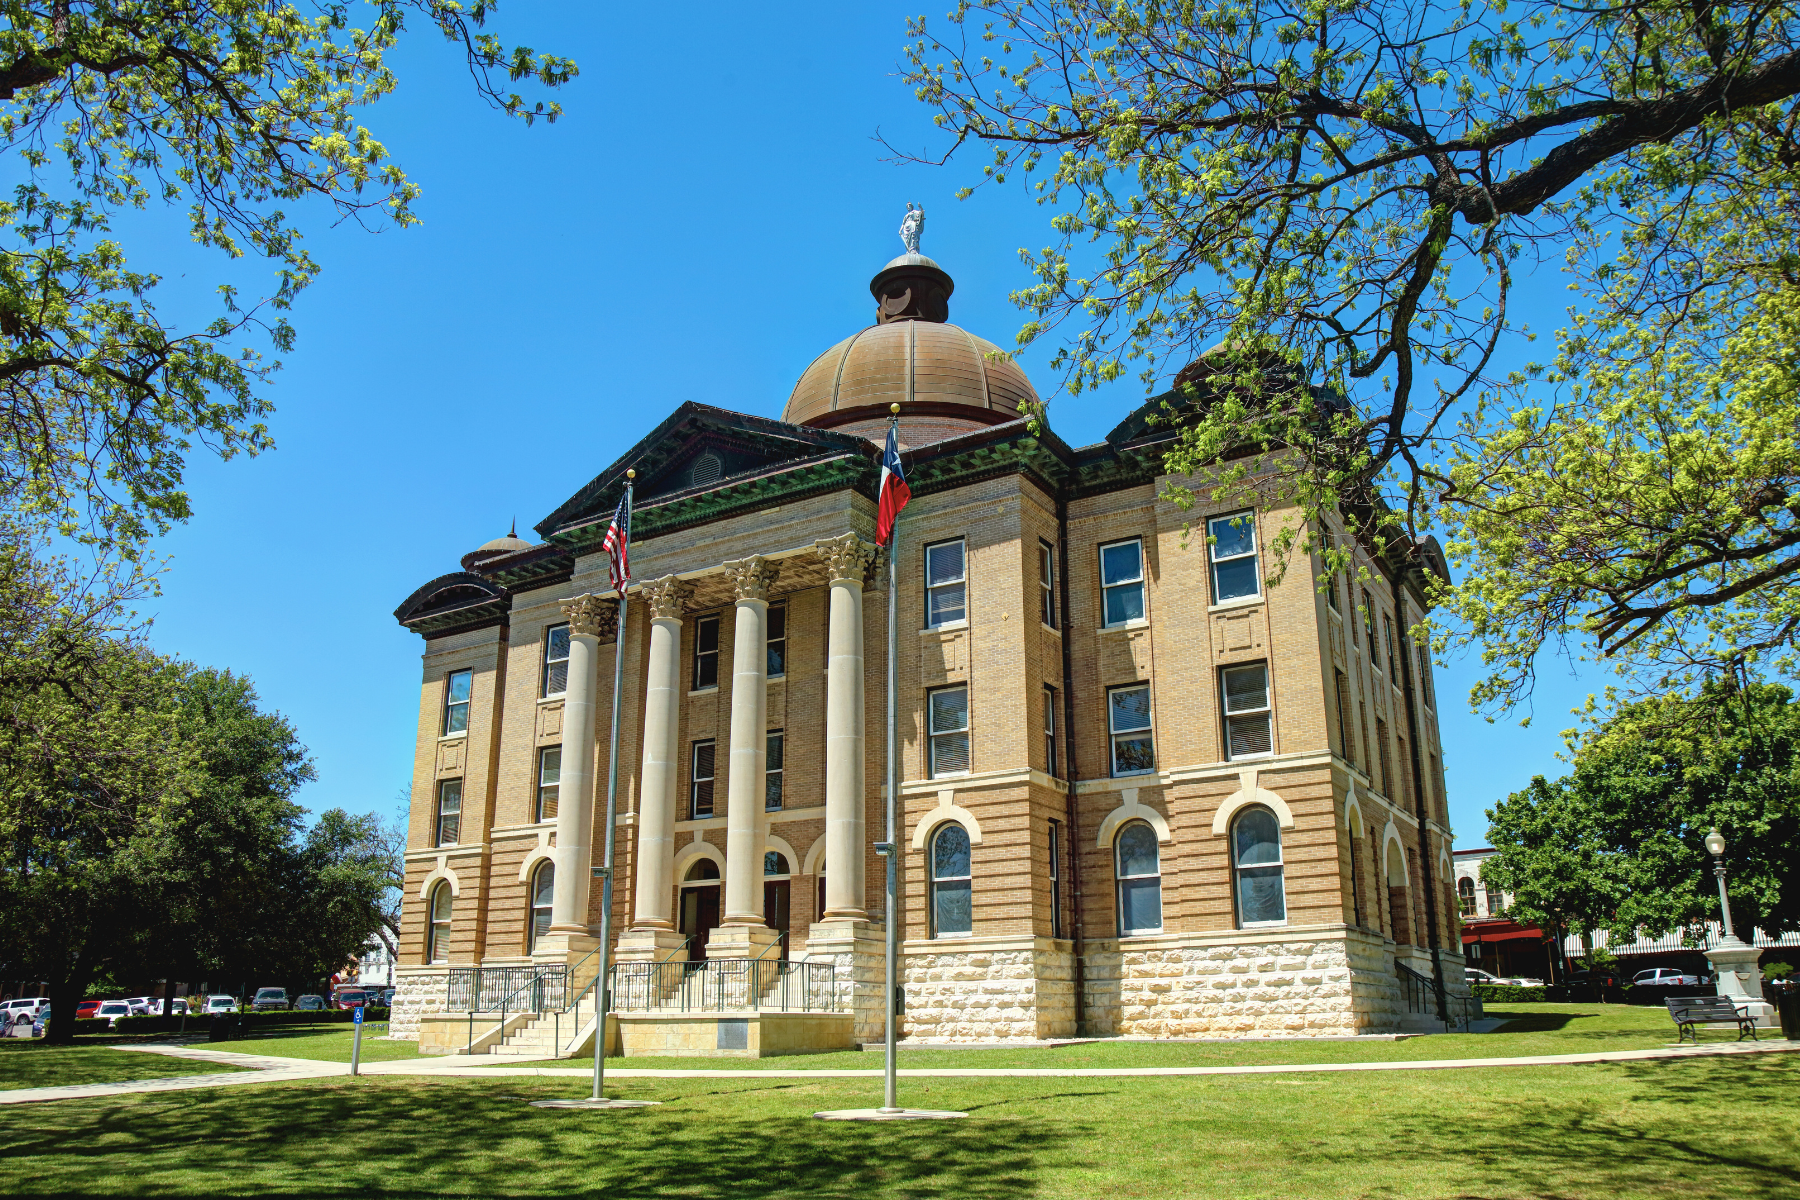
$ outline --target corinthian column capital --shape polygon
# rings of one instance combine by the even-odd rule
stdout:
[[[860,583],[864,581],[877,553],[877,547],[853,533],[847,533],[838,537],[818,540],[813,544],[814,553],[828,566],[832,582],[852,581]]]
[[[728,561],[721,565],[732,578],[736,599],[740,601],[751,600],[766,601],[778,571],[764,556],[753,555],[744,559]]]
[[[683,614],[684,603],[693,586],[673,575],[669,575],[642,585],[638,591],[649,607],[653,619],[680,619]]]
[[[607,640],[616,637],[618,617],[618,607],[615,601],[602,599],[590,593],[576,597],[561,604],[561,611],[569,623],[571,635],[592,636],[600,640]]]

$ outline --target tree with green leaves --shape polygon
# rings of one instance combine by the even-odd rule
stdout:
[[[1181,429],[1167,466],[1219,500],[1257,484],[1300,506],[1308,525],[1294,542],[1337,570],[1347,559],[1325,534],[1327,513],[1379,543],[1443,528],[1467,581],[1448,599],[1481,645],[1491,671],[1474,700],[1504,708],[1530,692],[1533,659],[1548,644],[1609,657],[1640,684],[1664,687],[1793,660],[1800,526],[1792,437],[1800,418],[1785,327],[1800,296],[1800,41],[1796,7],[1780,0],[1701,4],[1618,0],[1593,5],[1231,0],[966,0],[943,27],[914,21],[907,76],[956,150],[981,146],[983,182],[1021,181],[1052,212],[1053,241],[1027,258],[1038,281],[1014,296],[1030,312],[1020,342],[1066,333],[1055,360],[1076,392],[1139,370],[1148,383],[1187,363],[1165,417]],[[1521,311],[1520,281],[1560,266],[1572,290],[1567,316]],[[1543,329],[1554,335],[1542,362],[1523,361]]]
[[[272,410],[260,387],[295,337],[283,313],[320,270],[302,238],[306,214],[408,227],[418,190],[358,115],[399,85],[389,59],[410,19],[434,30],[467,59],[478,95],[509,117],[554,120],[559,110],[507,90],[521,80],[556,89],[577,73],[572,61],[504,45],[485,29],[497,0],[369,0],[358,6],[320,0],[0,0],[0,150],[13,152],[15,187],[0,203],[0,504],[105,553],[133,555],[147,538],[190,515],[182,481],[186,458],[196,445],[224,457],[259,453],[273,445],[263,419]],[[152,205],[184,206],[193,240],[233,258],[258,254],[275,266],[269,294],[257,300],[222,286],[219,315],[201,328],[177,329],[159,313],[153,298],[160,277],[131,263],[111,227],[119,213]]]
[[[1728,840],[1727,878],[1734,924],[1743,937],[1755,926],[1774,936],[1800,928],[1800,706],[1787,688],[1761,683],[1738,689],[1721,680],[1690,693],[1634,702],[1571,742],[1572,770],[1553,782],[1540,777],[1489,810],[1489,838],[1499,853],[1483,862],[1483,881],[1514,894],[1508,913],[1527,923],[1559,921],[1572,930],[1608,929],[1615,941],[1691,928],[1719,918],[1718,890],[1702,840],[1716,826]]]

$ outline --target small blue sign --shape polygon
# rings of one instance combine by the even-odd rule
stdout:
[[[353,1023],[360,1026],[363,1022],[364,1009],[360,1006],[353,1009]]]

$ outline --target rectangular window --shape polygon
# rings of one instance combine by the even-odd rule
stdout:
[[[690,797],[690,819],[702,819],[713,816],[713,805],[715,770],[715,741],[710,739],[693,742],[691,754]]]
[[[1367,752],[1367,716],[1366,707],[1363,701],[1359,700],[1357,704],[1358,719],[1357,728],[1357,737],[1362,750],[1361,760],[1366,766],[1372,764]]]
[[[926,627],[933,628],[966,619],[966,557],[964,540],[958,539],[925,547],[926,585]]]
[[[720,619],[717,615],[698,618],[695,627],[695,645],[693,675],[693,689],[698,690],[717,687],[719,675],[719,653]]]
[[[1416,647],[1417,651],[1418,669],[1421,693],[1428,707],[1435,707],[1432,687],[1431,664],[1428,646],[1421,644]]]
[[[1396,735],[1400,786],[1398,790],[1406,811],[1413,813],[1418,812],[1415,795],[1408,744],[1404,735]]]
[[[1339,593],[1339,576],[1334,572],[1328,577],[1326,593],[1327,602],[1331,610],[1335,612],[1341,611]]]
[[[969,770],[970,759],[968,694],[966,685],[934,691],[928,694],[930,775],[934,777],[964,773]]]
[[[787,608],[785,604],[769,607],[767,611],[767,642],[766,673],[769,678],[783,677],[785,673],[787,631],[786,626]]]
[[[1265,754],[1272,752],[1271,710],[1266,662],[1242,667],[1227,668],[1222,673],[1226,731],[1227,758],[1234,759]]]
[[[1050,888],[1050,901],[1051,935],[1054,939],[1063,937],[1060,879],[1060,822],[1051,819],[1048,823],[1048,877]]]
[[[1102,580],[1104,625],[1114,626],[1145,617],[1143,554],[1140,538],[1101,546],[1099,551]]]
[[[460,832],[460,814],[463,780],[442,780],[438,786],[436,813],[435,845],[457,845]]]
[[[567,680],[570,645],[570,627],[566,624],[548,627],[545,631],[542,671],[541,695],[547,697],[565,694],[567,689]]]
[[[450,672],[446,678],[442,732],[447,735],[467,731],[472,679],[472,670],[465,670]]]
[[[1380,770],[1379,790],[1391,799],[1395,796],[1392,786],[1392,779],[1389,744],[1385,721],[1378,716],[1375,721],[1375,734]]]
[[[1046,773],[1053,777],[1058,777],[1058,760],[1056,730],[1056,689],[1047,685],[1043,688],[1043,730],[1045,753]]]
[[[1432,814],[1441,822],[1447,824],[1447,806],[1441,800],[1440,779],[1437,756],[1429,753],[1426,757],[1425,788],[1426,798]]]
[[[1363,614],[1371,664],[1378,672],[1380,668],[1377,653],[1375,604],[1372,595],[1365,589],[1363,593]]]
[[[765,811],[777,811],[784,807],[784,731],[770,731],[766,736]]]
[[[1043,624],[1053,629],[1057,627],[1055,582],[1056,578],[1055,561],[1055,547],[1045,541],[1040,541],[1039,549],[1040,567],[1040,619]]]
[[[1242,512],[1208,520],[1208,525],[1214,594],[1214,603],[1223,603],[1230,600],[1257,596],[1260,590],[1255,522],[1253,512]]]
[[[543,747],[539,752],[538,778],[535,819],[539,822],[553,820],[557,815],[559,795],[560,771],[562,746]]]
[[[1354,765],[1356,758],[1348,724],[1349,686],[1346,676],[1340,671],[1334,671],[1334,682],[1338,739],[1343,757]]]
[[[1397,671],[1392,619],[1389,615],[1384,613],[1382,617],[1382,624],[1385,644],[1387,665],[1387,674],[1390,681],[1398,683],[1399,675]]]
[[[1111,689],[1108,694],[1108,715],[1111,744],[1112,774],[1116,776],[1140,773],[1154,770],[1155,765],[1150,692],[1148,685],[1133,685]]]

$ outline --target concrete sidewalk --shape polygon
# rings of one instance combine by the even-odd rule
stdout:
[[[1181,1067],[1082,1068],[901,1068],[897,1074],[910,1078],[1120,1078],[1466,1069],[1649,1061],[1799,1052],[1800,1042],[1768,1041],[1757,1043],[1724,1043],[1566,1055],[1321,1064]],[[124,1052],[147,1053],[244,1067],[243,1071],[126,1082],[0,1091],[0,1105],[341,1077],[349,1075],[349,1064],[183,1046],[153,1044],[111,1047]],[[432,1078],[501,1078],[510,1077],[591,1078],[591,1066],[493,1066],[489,1056],[450,1056],[410,1061],[362,1063],[362,1075]],[[882,1077],[881,1069],[833,1070],[777,1069],[663,1069],[608,1066],[606,1075],[615,1079],[757,1079],[762,1078],[865,1079]]]

